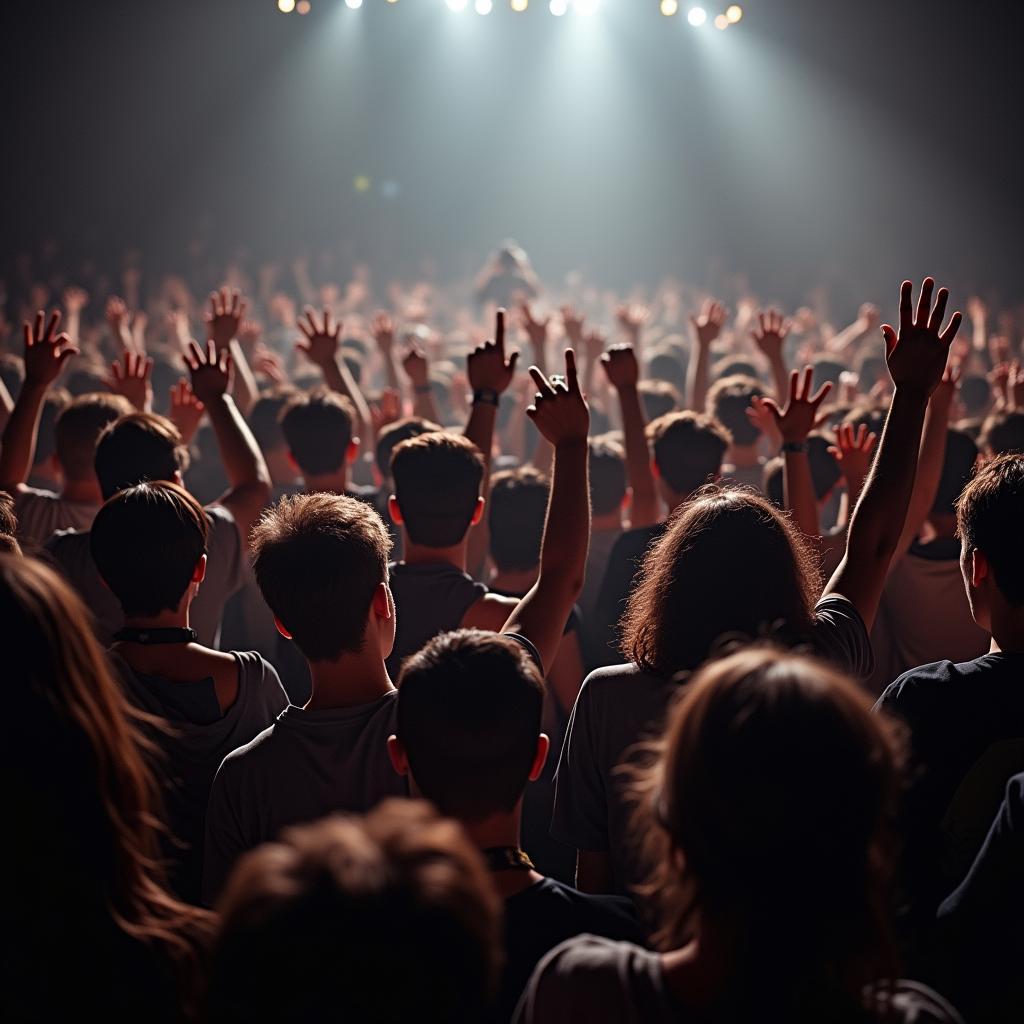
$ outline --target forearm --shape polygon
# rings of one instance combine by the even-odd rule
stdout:
[[[414,386],[413,391],[412,415],[423,418],[435,423],[439,422],[440,418],[435,399],[432,386],[428,384]]]
[[[393,389],[401,393],[402,389],[398,368],[393,351],[389,350],[382,354],[382,363],[388,387]]]
[[[817,504],[807,451],[793,452],[786,451],[784,459],[784,505],[790,511],[797,526],[805,536],[812,538],[820,537],[820,527]]]
[[[358,436],[365,438],[371,443],[373,439],[366,433],[371,427],[372,421],[369,409],[361,390],[355,381],[341,356],[337,355],[332,359],[324,363],[321,367],[327,386],[332,390],[348,398],[352,403],[355,409],[357,420],[355,427]]]
[[[573,601],[582,588],[589,546],[590,526],[590,504],[588,470],[588,448],[586,439],[559,444],[554,451],[551,492],[540,559],[539,581],[554,578],[564,581],[573,594]]]
[[[828,351],[840,353],[850,347],[866,334],[864,322],[858,320],[839,331],[828,340],[826,347]]]
[[[233,396],[240,412],[244,416],[248,415],[259,396],[258,387],[246,356],[239,342],[236,338],[230,342],[230,351],[235,371],[234,375]]]
[[[48,386],[31,380],[25,380],[4,430],[0,450],[0,486],[9,487],[22,484],[27,480],[34,458],[40,416]]]
[[[618,389],[618,396],[623,426],[628,481],[632,491],[631,526],[635,528],[654,524],[659,520],[660,504],[655,481],[651,467],[650,453],[646,439],[644,413],[636,386],[626,386]]]
[[[924,425],[915,478],[909,502],[904,526],[898,546],[899,551],[908,549],[916,537],[934,505],[941,479],[944,464],[948,427],[948,409],[943,405],[937,405],[933,398],[928,405],[924,420]]]
[[[688,380],[687,385],[689,404],[689,408],[698,413],[704,412],[707,397],[710,356],[709,347],[695,343],[693,353],[688,370]]]
[[[776,401],[781,404],[785,402],[788,394],[789,384],[789,374],[781,354],[770,359],[770,371],[774,389]]]
[[[0,377],[0,432],[6,427],[14,407],[14,403],[9,391]]]
[[[235,491],[242,487],[255,484],[269,484],[270,478],[263,456],[249,428],[232,398],[226,395],[205,404],[215,435],[223,464],[231,489]]]

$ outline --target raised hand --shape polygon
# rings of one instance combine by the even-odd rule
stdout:
[[[26,382],[34,383],[45,387],[53,383],[59,376],[69,358],[78,353],[78,349],[73,346],[68,335],[56,333],[61,319],[60,311],[54,310],[47,321],[44,313],[41,309],[36,314],[34,323],[24,322],[23,327],[24,345],[23,358]]]
[[[519,352],[514,352],[506,359],[505,338],[505,327],[506,315],[505,310],[498,308],[496,316],[495,339],[475,348],[467,358],[467,375],[471,389],[475,392],[479,390],[490,390],[500,395],[506,390],[512,381]]]
[[[689,320],[697,342],[702,347],[707,348],[717,339],[725,322],[727,313],[725,307],[719,302],[715,300],[709,300],[704,303],[701,312],[698,316],[690,316]]]
[[[566,337],[574,347],[578,347],[582,344],[585,316],[570,305],[565,305],[560,310]]]
[[[553,375],[550,380],[534,365],[528,369],[537,389],[533,403],[526,411],[537,427],[542,436],[555,447],[575,443],[586,444],[589,428],[589,411],[579,386],[575,356],[572,348],[565,351],[566,372],[564,377]]]
[[[913,286],[910,281],[904,281],[900,289],[899,328],[898,332],[889,324],[881,325],[886,347],[886,363],[897,390],[904,389],[929,398],[941,380],[946,366],[950,346],[962,322],[962,315],[959,311],[954,313],[945,329],[941,330],[949,295],[947,288],[938,289],[933,307],[932,298],[935,282],[930,276],[924,280],[915,313],[912,300]]]
[[[238,335],[240,326],[246,309],[246,304],[238,290],[225,287],[218,292],[212,292],[210,296],[210,310],[204,317],[207,330],[207,339],[214,342],[218,352],[227,348]]]
[[[636,387],[639,379],[639,366],[633,345],[614,345],[601,356],[601,364],[610,384],[618,391],[631,387]]]
[[[261,344],[256,344],[253,353],[252,366],[255,371],[261,373],[276,384],[288,384],[289,377],[283,361],[277,353]]]
[[[260,342],[263,334],[263,326],[261,322],[250,319],[246,319],[239,325],[237,333],[237,339],[244,349],[248,351],[254,351]]]
[[[183,378],[179,382],[170,388],[170,403],[169,418],[176,426],[185,444],[189,444],[197,431],[205,410],[203,403],[196,397],[189,382]]]
[[[426,352],[414,341],[402,357],[402,367],[414,387],[429,387],[429,364]]]
[[[766,404],[766,400],[760,396],[754,395],[751,399],[751,405],[746,411],[747,418],[760,432],[766,436],[773,447],[778,448],[781,444],[783,439],[777,425],[775,416],[771,408]]]
[[[784,342],[790,331],[791,323],[778,310],[769,309],[758,313],[758,328],[751,332],[750,336],[759,350],[770,360],[781,359]]]
[[[385,311],[377,311],[371,323],[371,333],[379,350],[384,356],[388,356],[393,350],[395,333],[395,323],[392,317]]]
[[[529,302],[524,301],[518,308],[520,324],[526,333],[532,348],[536,351],[543,353],[546,346],[550,316],[542,317],[534,313]]]
[[[950,366],[945,371],[939,384],[931,396],[930,404],[938,410],[939,414],[943,416],[945,421],[949,419],[949,413],[958,389],[962,371],[959,366]]]
[[[321,322],[317,323],[315,310],[308,306],[304,309],[305,321],[299,320],[298,325],[306,340],[297,342],[297,348],[306,354],[310,361],[321,368],[335,361],[340,342],[341,322],[333,323],[329,308],[324,307]]]
[[[860,424],[855,432],[853,424],[842,424],[837,428],[835,445],[829,447],[828,451],[837,460],[851,496],[856,497],[869,471],[877,436],[874,432],[870,432],[865,424]]]
[[[763,405],[771,411],[784,443],[803,443],[814,428],[824,422],[825,417],[818,417],[818,409],[832,389],[832,382],[825,382],[815,395],[810,394],[813,381],[813,367],[806,366],[802,376],[798,370],[791,371],[789,397],[785,410],[780,410],[776,402],[771,399],[763,399]]]
[[[80,312],[89,303],[89,296],[88,292],[81,288],[76,286],[67,286],[63,293],[63,303],[66,311],[69,316]]]
[[[863,303],[859,308],[857,321],[864,335],[874,330],[880,324],[880,313],[877,307],[871,303]]]
[[[132,348],[132,339],[129,324],[128,308],[123,299],[116,295],[108,298],[105,309],[105,319],[114,336],[124,349]]]
[[[1024,368],[1019,360],[1012,362],[1007,384],[1007,406],[1010,411],[1024,411]]]
[[[649,308],[639,303],[623,304],[618,306],[615,311],[616,320],[633,345],[637,345],[643,328],[651,320],[651,312]]]
[[[151,374],[153,366],[153,360],[133,351],[125,351],[120,359],[111,363],[111,373],[106,379],[106,385],[111,392],[126,397],[139,412],[150,412],[152,407],[152,397]]]
[[[400,392],[393,388],[384,388],[381,393],[379,401],[370,404],[372,422],[374,430],[374,436],[378,436],[381,429],[401,418],[402,412],[402,402]]]
[[[230,391],[232,378],[233,362],[229,350],[225,348],[218,351],[213,339],[208,339],[205,349],[192,339],[185,355],[185,361],[191,373],[192,390],[196,398],[205,405],[209,405],[221,399]]]
[[[607,339],[606,335],[600,330],[596,329],[592,329],[584,333],[582,341],[587,360],[588,365],[592,366],[600,359],[604,352]]]

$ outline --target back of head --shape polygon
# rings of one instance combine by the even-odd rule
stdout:
[[[984,422],[980,439],[981,446],[987,455],[1024,454],[1024,411],[1001,411],[990,414]]]
[[[395,494],[406,530],[413,543],[435,548],[449,547],[459,543],[465,536],[477,507],[483,475],[484,461],[478,449],[466,437],[442,431],[420,435],[397,445],[392,455],[391,470],[395,486]]]
[[[698,667],[724,640],[775,633],[789,642],[807,641],[818,580],[811,555],[787,517],[762,496],[751,489],[707,487],[681,506],[671,518],[667,532],[650,548],[644,560],[641,581],[631,595],[622,622],[622,651],[644,670],[666,677]]]
[[[145,413],[134,413],[123,416],[103,429],[95,448],[95,471],[104,498],[110,498],[119,491],[146,481],[171,481],[188,467],[188,454],[177,429],[171,421],[158,415]]]
[[[771,649],[747,648],[702,668],[671,713],[656,763],[643,783],[640,813],[647,824],[650,889],[662,910],[662,940],[669,946],[684,940],[698,911],[704,926],[722,925],[733,943],[732,981],[739,1001],[756,1000],[779,1011],[780,1019],[834,1019],[826,1013],[830,999],[859,1001],[863,982],[894,977],[894,955],[888,925],[888,890],[895,858],[891,831],[900,789],[903,754],[897,735],[887,719],[873,714],[871,699],[851,680],[817,660]]]
[[[281,430],[292,455],[305,477],[336,473],[344,468],[353,438],[354,409],[348,398],[328,390],[322,389],[312,394],[298,394],[291,399],[280,417]]]
[[[817,355],[812,359],[813,371],[813,377],[815,388],[819,388],[827,382],[833,384],[833,393],[838,395],[840,377],[848,368],[845,364],[826,355]]]
[[[959,393],[967,417],[979,417],[984,415],[991,403],[991,386],[985,376],[977,374],[963,376],[960,382]]]
[[[347,496],[322,493],[286,497],[270,508],[254,528],[251,540],[254,573],[265,602],[310,661],[337,660],[343,653],[361,651],[373,595],[377,587],[386,580],[391,541],[381,518],[369,504]]]
[[[763,388],[756,379],[746,376],[728,376],[718,381],[711,387],[707,397],[707,412],[725,427],[731,436],[734,444],[741,447],[749,447],[759,440],[761,432],[748,418],[747,411],[754,397],[763,397],[765,393]]]
[[[502,635],[478,630],[461,630],[439,635],[404,663],[399,689],[397,734],[408,756],[411,773],[421,793],[448,815],[471,822],[511,811],[522,796],[537,750],[543,702],[543,682],[539,671],[521,644]]]
[[[247,420],[258,446],[263,453],[270,453],[286,444],[280,421],[283,413],[289,402],[297,393],[295,389],[289,386],[283,386],[261,394],[250,410]]]
[[[682,394],[686,388],[687,366],[682,349],[658,348],[651,352],[647,361],[647,375],[649,379],[656,381],[663,381],[675,388],[678,393]]]
[[[674,386],[666,381],[652,380],[645,380],[640,382],[638,389],[641,399],[645,418],[648,422],[679,409],[681,402],[679,393]]]
[[[181,487],[169,482],[153,482],[125,489],[109,499],[97,514],[89,534],[91,553],[101,577],[117,598],[126,616],[152,616],[164,611],[176,611],[192,581],[199,559],[206,553],[208,526],[206,514],[197,501]]]
[[[955,514],[957,500],[970,480],[978,455],[978,448],[970,436],[961,430],[950,428],[947,432],[943,466],[938,488],[931,511],[932,515],[944,515],[951,516]]]
[[[492,479],[489,507],[490,554],[497,569],[502,572],[530,570],[539,564],[550,486],[546,475],[531,467],[523,467],[495,474]]]
[[[239,861],[220,904],[221,929],[215,946],[206,1017],[218,1021],[351,1020],[369,1024],[408,1020],[460,1024],[484,1020],[500,964],[500,905],[481,857],[455,822],[442,819],[425,803],[389,800],[362,819],[337,816],[286,831],[279,841],[259,847]]]
[[[378,433],[375,451],[375,463],[382,479],[389,479],[391,472],[391,457],[395,447],[403,441],[428,433],[442,431],[442,426],[421,417],[407,417],[384,426]]]
[[[748,360],[734,356],[726,356],[718,361],[712,368],[713,379],[717,382],[730,377],[743,377],[754,381],[760,386],[760,375],[757,367]]]
[[[996,585],[1008,604],[1018,609],[1024,603],[1024,455],[1003,455],[982,465],[964,490],[957,504],[957,519],[958,531],[968,551],[977,550],[984,555],[993,574]]]
[[[662,479],[675,494],[687,495],[720,476],[723,457],[731,442],[731,436],[721,424],[710,416],[687,412],[669,414],[649,424],[647,430],[652,447],[654,461]]]
[[[627,480],[624,451],[619,443],[606,438],[591,438],[589,442],[589,476],[592,510],[595,517],[612,514],[620,510],[627,491]]]
[[[54,442],[56,455],[67,481],[88,481],[94,478],[97,441],[108,426],[120,418],[133,413],[133,405],[123,396],[101,393],[92,393],[80,396],[70,401],[57,417],[54,430]]]
[[[47,392],[42,408],[37,432],[33,466],[39,466],[52,457],[56,450],[56,421],[72,400],[69,392],[65,388],[51,388]],[[90,455],[89,473],[93,474],[92,459]],[[95,445],[95,436],[92,443]]]
[[[831,441],[819,433],[811,433],[807,439],[807,449],[815,495],[818,501],[824,500],[836,486],[841,478],[841,471],[839,463],[829,450],[832,445]]]

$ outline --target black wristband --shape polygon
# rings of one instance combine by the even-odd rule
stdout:
[[[496,390],[491,388],[480,388],[473,391],[472,404],[487,404],[495,407],[499,406],[500,393]]]
[[[808,445],[806,441],[801,442],[784,442],[780,448],[781,453],[806,453],[808,450]]]
[[[429,393],[433,390],[432,385],[428,383],[429,384],[415,385],[413,389],[415,394],[425,394]]]

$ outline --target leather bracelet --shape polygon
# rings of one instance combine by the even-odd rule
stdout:
[[[498,408],[500,396],[499,392],[491,388],[482,388],[474,390],[472,397],[472,404],[487,404]]]
[[[429,393],[433,390],[432,385],[428,383],[429,384],[415,385],[413,389],[415,394],[425,394]]]
[[[784,442],[781,447],[780,452],[783,453],[806,453],[808,450],[808,445],[806,441],[802,442]]]

